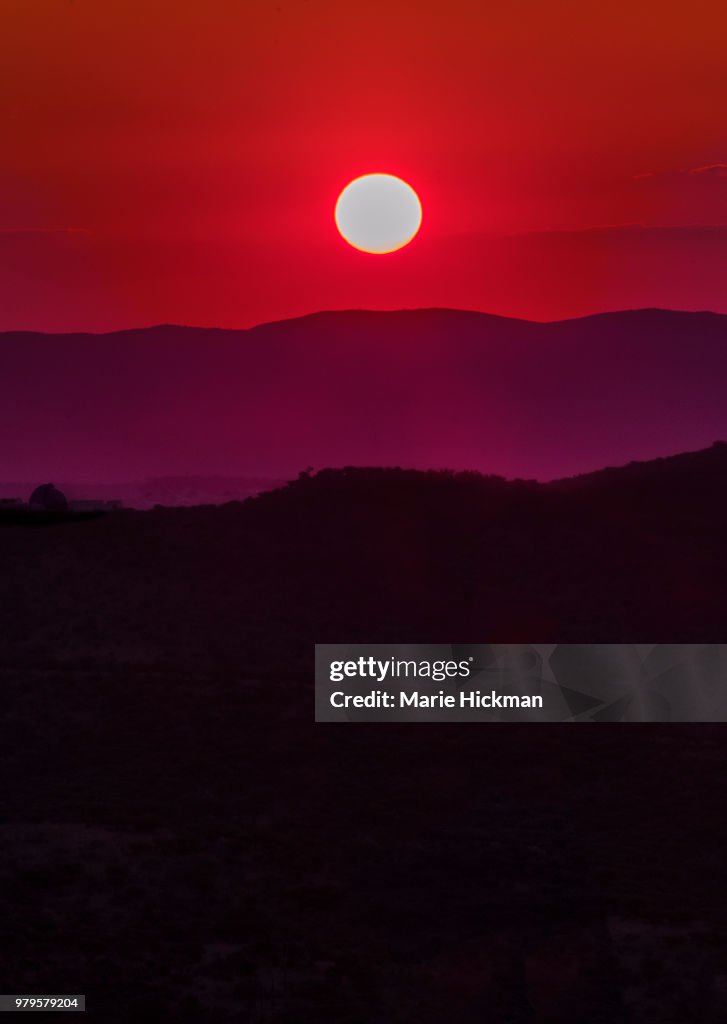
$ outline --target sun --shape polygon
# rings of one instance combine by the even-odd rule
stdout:
[[[396,176],[383,173],[372,173],[356,178],[345,187],[338,197],[334,215],[337,228],[344,240],[360,251],[379,255],[396,251],[407,245],[418,233],[422,220],[422,208],[418,195],[411,186]]]

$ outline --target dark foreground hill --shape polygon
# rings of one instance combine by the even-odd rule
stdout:
[[[354,469],[310,475],[243,504],[136,512],[0,530],[2,661],[0,892],[3,919],[14,923],[0,944],[1,972],[6,991],[87,992],[91,1015],[105,1023],[294,1024],[441,1024],[624,1024],[716,1024],[726,1018],[724,892],[727,881],[723,803],[727,767],[721,726],[314,725],[312,674],[314,641],[724,641],[727,630],[726,447],[701,452],[547,486],[460,474]]]
[[[481,469],[506,475],[549,479],[606,465],[704,446],[727,433],[723,383],[727,376],[727,316],[650,310],[599,315],[571,321],[542,324],[453,310],[323,313],[237,332],[166,326],[102,335],[1,334],[0,341],[0,475],[3,479],[78,480],[100,483],[168,474],[212,474],[290,478],[307,466],[392,465]]]
[[[237,477],[184,476],[151,478],[143,480],[110,483],[97,481],[92,483],[77,480],[68,482],[61,478],[55,478],[54,485],[72,502],[90,502],[97,504],[104,502],[119,502],[128,508],[149,509],[158,504],[166,506],[220,504],[232,501],[242,501],[253,495],[283,484],[284,479]],[[37,485],[28,481],[0,480],[0,512],[3,507],[3,499],[11,499],[26,501]]]
[[[61,521],[45,530],[0,530],[5,580],[4,655],[7,662],[98,660],[253,667],[266,672],[279,665],[307,673],[313,642],[483,639],[501,642],[552,637],[562,642],[615,642],[641,639],[676,642],[719,641],[727,629],[727,546],[723,516],[727,491],[727,445],[715,444],[711,449],[547,484],[462,473],[353,468],[300,476],[296,481],[240,504],[118,512],[87,523]]]

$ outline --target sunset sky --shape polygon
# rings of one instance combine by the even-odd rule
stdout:
[[[0,0],[0,329],[103,330],[161,322],[241,327],[321,309],[454,306],[538,319],[573,316],[598,310],[654,305],[727,312],[727,9],[722,0],[581,2],[381,0],[358,4],[329,0],[33,0]],[[422,229],[410,247],[384,257],[350,249],[336,232],[332,211],[338,194],[350,179],[374,170],[396,174],[415,186],[425,211]]]

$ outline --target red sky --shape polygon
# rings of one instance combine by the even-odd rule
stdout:
[[[339,0],[33,0],[0,0],[0,329],[101,330],[159,322],[243,326],[326,308],[456,306],[545,320],[598,310],[650,305],[727,311],[727,9],[722,0],[585,2],[380,0],[357,5]],[[351,178],[376,169],[398,174],[418,189],[425,210],[423,230],[410,247],[382,258],[358,253],[338,238],[332,216],[336,195]]]

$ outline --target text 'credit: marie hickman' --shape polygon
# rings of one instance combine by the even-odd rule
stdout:
[[[315,716],[317,722],[500,722],[529,721],[534,722],[727,721],[727,645],[591,644],[316,644]]]

